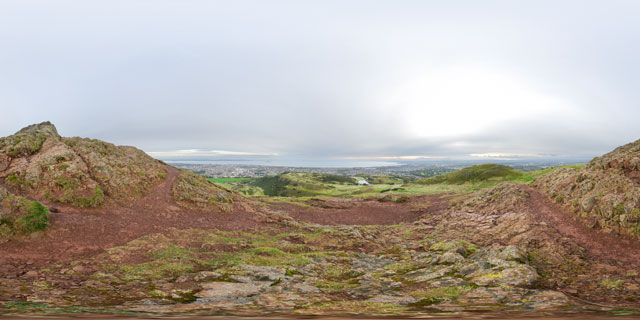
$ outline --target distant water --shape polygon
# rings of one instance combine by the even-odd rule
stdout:
[[[226,164],[265,166],[288,167],[324,168],[346,168],[379,167],[397,166],[403,164],[397,162],[360,160],[351,160],[333,159],[321,160],[299,159],[269,159],[265,160],[261,159],[257,160],[252,159],[244,160],[178,160],[172,159],[170,160],[164,160],[168,163],[202,164]]]

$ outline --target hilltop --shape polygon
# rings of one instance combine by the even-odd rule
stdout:
[[[106,201],[130,201],[139,198],[145,194],[155,185],[166,178],[167,170],[163,164],[134,147],[118,146],[97,140],[82,138],[65,138],[60,136],[54,126],[48,122],[27,126],[11,136],[0,139],[0,177],[9,190],[41,200],[47,200],[55,203],[66,204],[79,208],[93,208],[102,206]]]
[[[508,166],[497,164],[484,164],[469,167],[449,173],[433,177],[418,180],[416,183],[429,185],[430,184],[439,184],[443,183],[448,184],[458,184],[484,182],[492,182],[511,181],[521,177],[525,174]]]

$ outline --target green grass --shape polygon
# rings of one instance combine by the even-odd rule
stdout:
[[[490,165],[474,166],[440,176],[418,180],[416,183],[406,184],[402,186],[406,193],[429,194],[450,192],[463,193],[475,191],[494,186],[503,182],[513,182],[523,184],[529,184],[537,178],[548,174],[562,168],[580,169],[586,165],[580,165],[575,165],[557,166],[529,172],[521,172],[508,167],[506,169],[499,165]]]
[[[48,209],[38,202],[33,201],[29,205],[29,207],[26,214],[15,220],[14,225],[14,229],[18,232],[22,234],[29,234],[37,231],[44,230],[48,226],[49,222],[49,213]]]
[[[336,197],[349,198],[376,198],[386,194],[408,195],[415,194],[464,193],[478,190],[494,186],[502,182],[508,181],[525,184],[529,184],[539,177],[552,172],[560,168],[579,168],[585,165],[578,165],[555,167],[529,172],[522,172],[503,165],[493,164],[486,164],[471,167],[434,177],[421,179],[416,181],[408,178],[390,175],[359,175],[355,177],[332,175],[316,173],[292,172],[258,178],[209,178],[209,180],[248,196],[260,196],[268,202],[285,202],[302,206],[309,207],[304,201],[314,198]],[[356,183],[357,178],[365,178],[371,185],[360,186]],[[409,200],[401,197],[398,201]]]
[[[214,183],[223,184],[227,184],[230,182],[236,182],[245,181],[250,179],[252,178],[206,178],[210,181]]]
[[[447,300],[455,299],[464,293],[474,289],[474,286],[464,286],[460,287],[452,287],[430,288],[418,290],[410,293],[410,295],[420,300],[413,306],[424,306],[433,304],[441,302]]]
[[[9,237],[13,235],[28,235],[35,232],[43,230],[49,225],[49,219],[50,215],[49,210],[40,203],[36,201],[31,201],[24,198],[12,195],[10,195],[6,198],[15,204],[12,211],[16,212],[13,215],[3,216],[0,211],[0,235],[4,237]]]
[[[469,167],[453,172],[429,178],[422,179],[415,182],[418,184],[424,184],[428,185],[433,184],[462,184],[470,182],[493,181],[512,181],[523,176],[524,173],[507,166],[496,164],[484,164]]]
[[[123,281],[139,280],[144,281],[164,279],[174,279],[182,275],[203,270],[213,270],[223,274],[234,274],[241,270],[236,267],[240,265],[271,266],[287,269],[308,265],[312,258],[345,258],[347,253],[336,249],[337,245],[345,242],[341,237],[321,232],[310,232],[297,229],[295,234],[269,229],[265,229],[258,233],[221,231],[217,230],[187,230],[177,231],[169,237],[159,234],[149,235],[130,242],[124,246],[108,249],[103,265],[106,271]],[[346,274],[350,269],[345,265],[342,273],[337,270],[328,271],[328,281],[340,282],[342,274]],[[294,234],[305,237],[307,244],[295,244],[282,240]],[[142,262],[132,264],[125,262],[134,257],[146,257]],[[194,241],[202,244],[195,247],[191,245]]]

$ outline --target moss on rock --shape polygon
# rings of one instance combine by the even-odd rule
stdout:
[[[55,127],[47,122],[24,128],[14,135],[0,139],[0,178],[4,178],[6,185],[16,191],[36,199],[45,199],[82,208],[92,208],[100,206],[109,199],[117,201],[129,201],[142,197],[155,185],[166,178],[167,170],[164,164],[152,158],[142,151],[129,146],[117,146],[102,141],[82,138],[63,138],[59,136]]]
[[[27,235],[37,231],[43,230],[49,225],[49,213],[48,209],[38,202],[29,200],[23,197],[17,196],[8,192],[0,186],[0,241],[6,241],[9,237],[17,235]]]
[[[235,194],[216,185],[205,178],[189,171],[183,170],[175,181],[172,190],[173,199],[180,205],[189,208],[201,210],[211,210],[216,211],[231,212],[233,208],[231,205],[234,201]]]

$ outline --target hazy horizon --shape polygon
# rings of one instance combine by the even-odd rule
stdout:
[[[160,159],[324,159],[391,162],[425,159],[588,159],[640,138],[640,90],[640,40],[640,2],[628,1],[431,1],[131,1],[20,1],[0,2],[0,106],[0,136],[10,135],[26,125],[49,120],[56,125],[61,135],[91,137],[122,145],[133,145]]]

